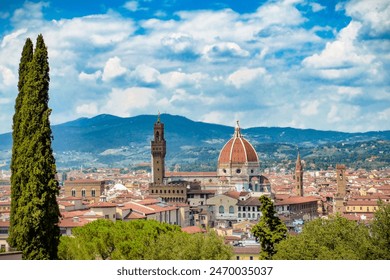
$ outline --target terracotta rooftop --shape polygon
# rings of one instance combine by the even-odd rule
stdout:
[[[298,204],[312,202],[316,202],[321,199],[313,196],[300,197],[302,196],[291,196],[275,203],[275,205],[281,205],[294,204]]]
[[[261,204],[258,197],[251,197],[245,200],[239,200],[237,204],[239,206],[260,206]]]
[[[218,164],[244,164],[249,162],[253,162],[258,163],[259,161],[257,154],[254,148],[241,134],[241,130],[237,122],[237,125],[233,137],[225,144],[220,153],[218,160]]]
[[[215,172],[166,172],[166,177],[213,177],[217,176],[217,173]]]
[[[97,202],[95,203],[94,203],[87,205],[91,208],[112,208],[117,207],[117,205],[113,203],[109,202]]]
[[[183,227],[181,230],[184,232],[191,234],[199,233],[203,233],[207,231],[206,230],[201,228],[197,226],[189,226],[187,227]]]

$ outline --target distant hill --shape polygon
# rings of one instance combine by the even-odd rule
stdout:
[[[144,161],[150,161],[150,144],[153,134],[153,125],[157,119],[157,115],[142,115],[134,117],[124,118],[104,114],[91,118],[82,118],[62,124],[52,126],[53,136],[53,148],[55,152],[58,167],[91,166],[126,166]],[[185,117],[166,114],[161,114],[161,120],[165,125],[165,137],[167,141],[167,161],[172,164],[178,163],[184,166],[191,164],[209,163],[211,166],[216,164],[219,152],[228,139],[232,137],[235,127],[193,121]],[[359,142],[378,141],[390,141],[390,131],[377,131],[361,133],[351,133],[305,129],[266,127],[256,127],[242,130],[243,135],[255,146],[258,152],[266,158],[276,158],[272,155],[281,147],[288,147],[290,155],[296,154],[296,147],[307,151],[307,156],[314,150],[321,146],[338,145],[352,145]],[[9,163],[10,153],[12,145],[12,133],[0,134],[0,160]]]

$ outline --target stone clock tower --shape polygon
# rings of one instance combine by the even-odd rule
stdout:
[[[164,136],[164,124],[160,120],[160,115],[158,115],[158,119],[154,125],[154,138],[151,142],[152,166],[152,174],[153,178],[152,179],[154,184],[162,184],[165,176],[165,164],[166,146],[166,142]]]

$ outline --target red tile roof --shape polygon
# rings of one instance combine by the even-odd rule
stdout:
[[[201,228],[197,226],[189,226],[187,227],[183,227],[181,230],[184,232],[191,234],[199,233],[203,233],[207,231],[206,230]]]
[[[117,207],[117,205],[113,203],[109,202],[95,202],[97,203],[93,203],[87,206],[91,207],[89,208],[113,208]]]

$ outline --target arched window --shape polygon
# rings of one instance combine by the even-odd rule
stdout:
[[[76,197],[76,191],[77,190],[73,189],[71,191],[71,196]]]
[[[241,213],[238,213],[238,218],[241,218]]]
[[[229,214],[234,214],[234,207],[233,206],[229,206]]]
[[[222,206],[219,206],[219,212],[220,214],[224,214],[224,206],[220,205]]]
[[[82,189],[81,193],[82,197],[86,197],[86,190],[84,189]]]

